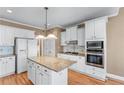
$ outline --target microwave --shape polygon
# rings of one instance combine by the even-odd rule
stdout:
[[[103,41],[87,41],[87,45],[86,43],[87,49],[103,49],[104,45],[103,46]]]

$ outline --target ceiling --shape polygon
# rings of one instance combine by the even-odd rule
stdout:
[[[118,10],[118,8],[116,7],[49,7],[48,14],[48,22],[49,26],[66,26],[78,23],[88,19],[104,16],[109,15],[111,15],[117,12]],[[45,23],[45,12],[43,7],[0,7],[0,18],[3,18],[11,20],[18,22],[24,23],[30,25],[38,27],[43,27],[43,26]],[[12,13],[7,13],[6,10],[9,9],[13,11]]]

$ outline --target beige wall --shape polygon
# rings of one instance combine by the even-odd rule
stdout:
[[[119,15],[111,18],[109,18],[107,26],[107,46],[108,44],[107,49],[107,72],[113,74],[117,75],[122,76],[124,77],[124,8],[120,8]]]

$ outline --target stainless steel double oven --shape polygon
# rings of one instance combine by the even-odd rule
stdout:
[[[96,66],[97,67],[104,68],[104,41],[87,41],[86,44],[86,64],[89,65]]]

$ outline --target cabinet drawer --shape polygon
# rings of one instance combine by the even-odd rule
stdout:
[[[8,60],[15,61],[15,57],[14,56],[12,57],[7,57],[6,59]]]
[[[43,67],[42,69],[43,73],[47,74],[48,75],[51,73],[51,72],[52,71],[47,68]]]

